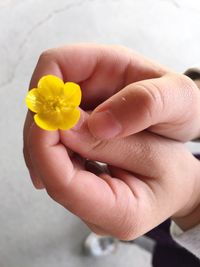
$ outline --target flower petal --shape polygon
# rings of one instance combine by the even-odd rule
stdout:
[[[62,93],[64,86],[64,82],[59,78],[53,75],[48,75],[44,76],[39,80],[38,85],[39,92],[46,98],[49,97],[54,97],[60,95]]]
[[[58,128],[58,117],[60,116],[55,116],[58,114],[55,114],[51,116],[48,115],[50,114],[36,114],[35,116],[34,114],[34,119],[36,124],[41,128],[45,130],[54,131],[52,130],[57,130]]]
[[[81,99],[81,95],[82,95],[80,87],[78,84],[71,82],[67,82],[66,84],[65,82],[64,88],[64,92],[66,99],[67,97],[67,102],[76,107],[78,107],[80,105]]]
[[[36,113],[41,111],[42,107],[42,100],[39,93],[37,88],[35,88],[31,90],[27,93],[25,101],[28,108],[32,111]]]
[[[80,110],[78,109],[73,109],[67,112],[57,112],[45,114],[44,113],[40,114],[36,114],[34,117],[34,119],[37,125],[41,128],[45,130],[49,130],[50,131],[59,129],[63,130],[67,130],[73,127],[78,121],[80,117]]]
[[[80,110],[78,109],[72,109],[72,110],[66,113],[67,112],[61,112],[60,116],[59,129],[63,130],[67,130],[73,127],[78,121],[80,117]]]

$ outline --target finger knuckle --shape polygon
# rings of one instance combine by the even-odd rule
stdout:
[[[141,107],[141,112],[143,109],[143,111],[150,119],[151,121],[155,116],[155,112],[162,112],[164,108],[165,104],[164,102],[164,98],[162,94],[161,90],[155,83],[148,81],[148,84],[144,83],[139,83],[137,84],[135,89],[134,89],[140,103]]]
[[[108,142],[109,141],[97,139],[95,138],[88,146],[87,151],[85,148],[81,153],[81,155],[82,157],[94,160],[98,160],[98,156],[100,153],[101,155],[103,151],[107,150]]]
[[[198,87],[192,79],[183,74],[179,74],[173,73],[171,77],[176,83],[176,88],[180,97],[184,103],[184,107],[186,111],[186,108],[189,112],[186,113],[185,119],[186,121],[188,120],[195,119],[197,113],[198,115],[200,111],[200,104],[199,106],[200,98],[200,92]]]
[[[48,61],[53,59],[55,54],[55,49],[51,48],[53,49],[48,49],[42,52],[40,56],[39,57],[39,62]]]
[[[64,194],[63,189],[62,187],[54,186],[47,185],[46,188],[47,193],[50,197],[51,198],[55,201],[61,204],[62,206],[64,202]]]
[[[185,97],[191,97],[191,98],[195,97],[195,99],[197,95],[195,94],[198,93],[199,95],[199,90],[193,80],[187,76],[183,74],[177,74],[176,78],[178,82],[179,85],[180,83],[180,88],[185,88],[185,90],[184,90],[186,95],[188,95]]]
[[[190,86],[194,85],[193,84],[193,83],[192,79],[187,76],[183,74],[172,74],[170,75],[175,76],[177,81],[182,84],[188,84]]]

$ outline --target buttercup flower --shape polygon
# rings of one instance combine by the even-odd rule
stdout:
[[[81,101],[81,90],[79,85],[75,83],[71,82],[64,83],[61,79],[52,75],[48,75],[43,77],[39,80],[37,88],[33,88],[33,89],[29,91],[26,97],[26,104],[29,109],[35,113],[34,118],[37,125],[41,128],[45,130],[58,130],[56,129],[66,130],[72,128],[78,121],[80,117],[80,111],[78,107]]]

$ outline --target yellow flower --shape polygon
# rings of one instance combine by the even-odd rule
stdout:
[[[41,78],[38,83],[38,87],[33,89],[29,91],[26,97],[26,104],[29,109],[35,113],[34,118],[37,125],[41,128],[45,130],[58,130],[56,129],[66,130],[72,128],[78,121],[80,117],[80,111],[78,107],[81,101],[81,90],[79,85],[75,83],[71,82],[64,83],[61,79],[52,75],[48,75]]]

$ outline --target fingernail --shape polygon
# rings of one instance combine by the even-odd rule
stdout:
[[[91,123],[89,123],[89,127],[93,135],[99,138],[104,139],[109,139],[115,137],[121,133],[122,127],[121,125],[113,115],[110,111],[100,111],[102,112],[97,112],[91,115]]]

